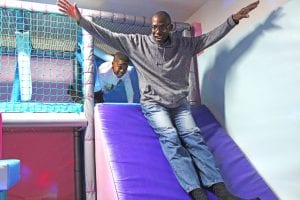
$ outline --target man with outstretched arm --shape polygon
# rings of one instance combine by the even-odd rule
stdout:
[[[206,200],[207,198],[202,188],[207,188],[213,192],[219,199],[226,200],[242,199],[234,195],[227,189],[213,156],[202,137],[199,129],[196,125],[191,113],[190,105],[187,99],[189,88],[188,80],[189,78],[189,71],[192,58],[200,52],[217,42],[221,39],[237,25],[241,19],[249,17],[249,12],[258,7],[259,1],[250,4],[228,18],[225,22],[208,33],[195,37],[186,37],[176,34],[172,34],[173,26],[170,15],[164,11],[160,11],[155,13],[152,18],[152,31],[150,35],[116,33],[102,27],[92,22],[85,19],[80,13],[76,5],[71,3],[67,0],[58,0],[57,4],[60,11],[70,16],[82,27],[95,37],[128,56],[136,68],[139,81],[139,86],[141,97],[140,101],[143,113],[151,126],[157,134],[164,154],[171,166],[178,181],[184,190],[190,195],[193,200]]]

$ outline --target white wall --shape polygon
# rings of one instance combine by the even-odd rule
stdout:
[[[252,13],[250,19],[244,19],[227,37],[217,44],[204,52],[198,59],[199,65],[199,74],[202,102],[210,108],[217,118],[226,128],[228,132],[245,153],[254,166],[273,189],[280,199],[295,200],[300,198],[300,157],[298,153],[300,149],[300,31],[300,0],[283,1],[275,0],[266,0],[261,2],[258,8]],[[188,22],[202,22],[203,33],[220,24],[227,17],[252,1],[237,1],[231,0],[223,1],[211,0],[189,19]]]

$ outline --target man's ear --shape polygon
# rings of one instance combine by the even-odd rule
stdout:
[[[174,28],[174,24],[172,22],[169,26],[169,30],[171,31],[175,31],[173,30]]]

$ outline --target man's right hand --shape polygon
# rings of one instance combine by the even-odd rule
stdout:
[[[70,16],[73,20],[78,21],[80,20],[81,16],[80,12],[75,2],[73,5],[68,1],[70,0],[57,0],[57,6],[59,7],[59,11],[60,11]]]

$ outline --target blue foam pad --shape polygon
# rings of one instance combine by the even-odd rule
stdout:
[[[0,160],[0,191],[4,191],[9,189],[14,185],[20,180],[20,160],[13,159],[9,159],[7,160]]]

